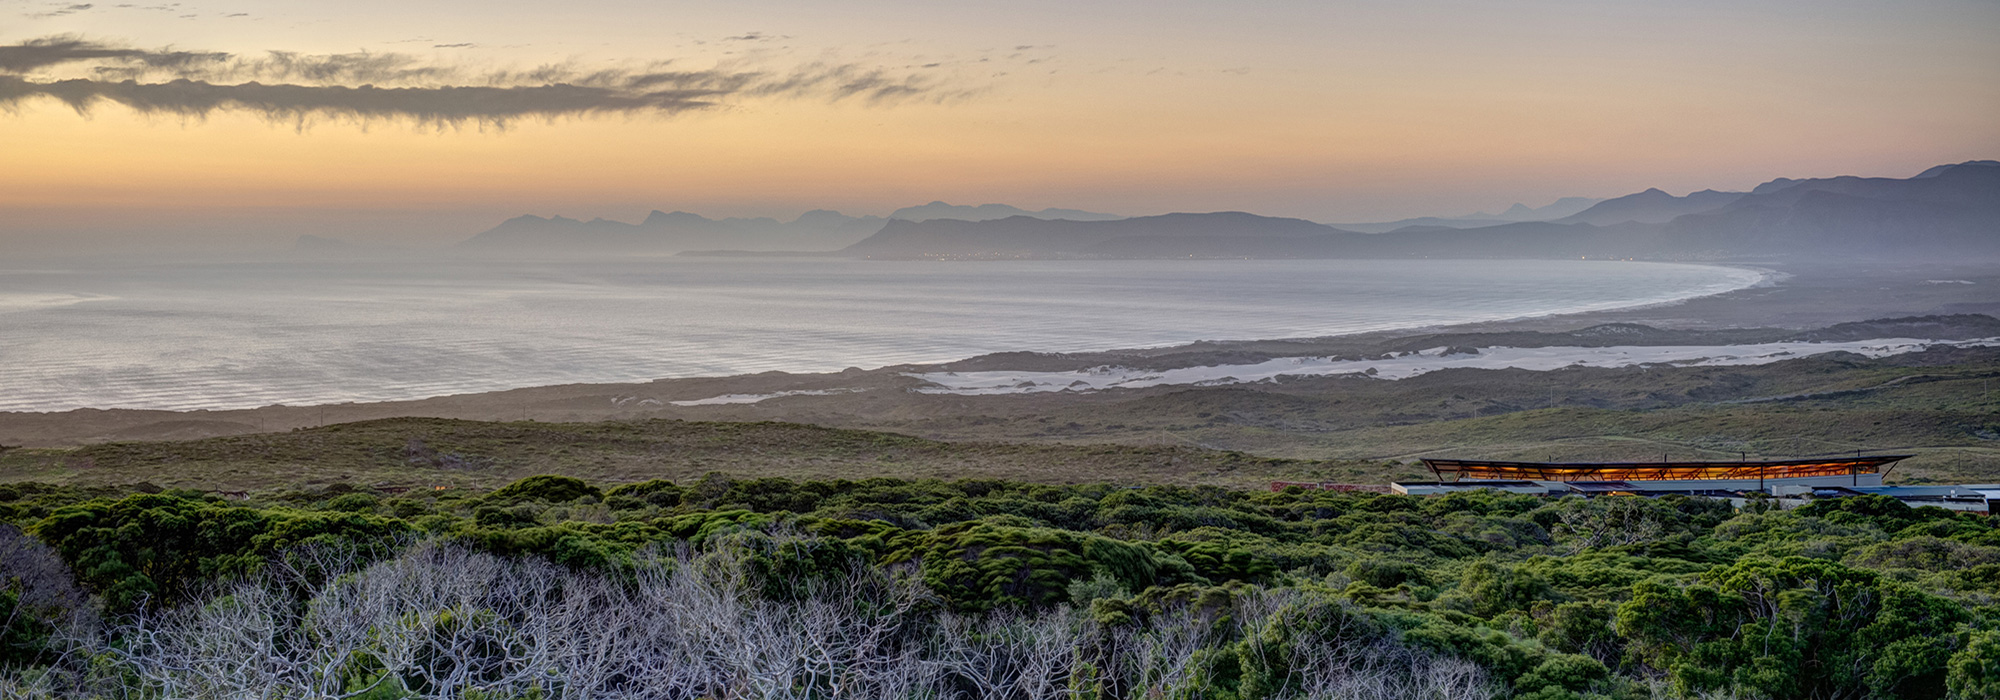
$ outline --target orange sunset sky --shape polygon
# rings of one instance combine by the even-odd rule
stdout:
[[[868,215],[933,200],[1089,209],[1129,215],[1236,209],[1336,223],[1492,211],[1569,196],[1611,197],[1643,189],[1744,189],[1771,178],[1851,174],[1905,177],[1934,164],[2000,156],[2000,2],[1566,2],[783,2],[325,2],[218,0],[134,4],[0,1],[0,255],[284,245],[301,232],[415,246],[444,245],[520,213],[636,220],[652,209],[789,218],[814,207]]]

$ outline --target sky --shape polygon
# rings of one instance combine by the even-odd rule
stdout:
[[[300,233],[415,247],[450,244],[519,213],[639,220],[651,209],[788,219],[813,208],[872,215],[934,200],[1073,208],[1125,214],[1236,210],[1338,223],[1492,211],[1570,196],[1607,197],[1643,190],[1745,189],[1775,177],[1906,176],[1940,163],[2000,157],[2000,2],[1514,0],[985,2],[868,0],[307,2],[300,0],[68,1],[0,0],[0,255],[286,246]]]

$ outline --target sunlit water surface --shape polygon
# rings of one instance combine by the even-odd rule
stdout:
[[[1071,351],[1165,345],[1204,339],[1251,339],[1326,335],[1653,304],[1726,291],[1758,282],[1756,271],[1696,265],[1586,261],[1111,261],[933,263],[830,260],[672,259],[614,263],[364,262],[121,266],[0,270],[0,410],[50,411],[82,407],[186,409],[390,400],[575,382],[618,382],[776,370],[806,372],[948,360],[1008,350]]]

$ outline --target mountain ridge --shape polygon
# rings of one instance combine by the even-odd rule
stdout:
[[[1563,197],[1550,204],[1539,207],[1531,207],[1519,202],[1498,214],[1481,212],[1455,217],[1423,216],[1386,222],[1334,223],[1328,225],[1341,229],[1363,233],[1382,233],[1415,227],[1464,229],[1533,221],[1548,221],[1576,214],[1604,200],[1585,197]]]
[[[1008,218],[1014,216],[1024,216],[1040,219],[1053,219],[1087,221],[1113,220],[1127,218],[1119,215],[1071,209],[1047,208],[1037,211],[1031,211],[1005,204],[952,205],[942,201],[933,201],[923,205],[901,208],[891,213],[886,219],[918,222],[939,219],[948,219],[972,221],[982,221]]]
[[[1602,201],[1578,213],[1554,221],[1562,223],[1586,223],[1596,225],[1609,225],[1627,223],[1664,223],[1682,215],[1710,211],[1721,208],[1743,197],[1746,193],[1703,190],[1676,197],[1656,188],[1650,188],[1641,192]]]
[[[839,251],[840,255],[882,259],[1129,258],[1635,258],[1665,260],[1845,259],[1863,255],[1891,259],[2000,258],[2000,167],[1973,161],[1925,171],[1926,176],[1905,179],[1845,177],[1771,181],[1748,193],[1701,190],[1679,198],[1656,188],[1600,202],[1577,214],[1554,221],[1507,223],[1473,228],[1407,227],[1384,233],[1364,233],[1306,221],[1235,212],[1182,213],[1099,222],[1042,221],[1019,217],[986,221],[889,222],[878,234]]]
[[[1507,216],[1544,215],[1579,209],[1557,219],[1521,221],[1428,217],[1373,224],[1336,225],[1240,212],[1176,213],[1132,218],[1056,207],[1033,212],[1006,204],[954,205],[940,201],[896,210],[890,217],[851,217],[826,208],[809,211],[788,222],[768,217],[711,219],[688,211],[653,211],[640,223],[530,215],[516,216],[459,244],[457,251],[476,255],[737,254],[811,254],[871,258],[1395,258],[1418,257],[1529,258],[1637,258],[1671,260],[1709,260],[1880,255],[1892,258],[1951,256],[2000,257],[2000,161],[1977,160],[1931,167],[1909,178],[1843,176],[1805,179],[1775,178],[1744,192],[1703,189],[1677,197],[1657,188],[1603,200],[1569,197],[1537,209],[1518,204],[1502,213]]]
[[[923,205],[899,209],[889,217],[849,216],[830,209],[813,209],[788,222],[767,216],[713,219],[688,211],[651,211],[640,223],[634,224],[602,218],[583,220],[558,215],[543,217],[529,213],[511,218],[456,245],[457,251],[478,255],[538,255],[666,254],[723,249],[756,253],[825,251],[851,245],[877,232],[891,220],[926,221],[953,218],[988,220],[1018,216],[1043,219],[1070,217],[1079,220],[1102,221],[1124,218],[1111,214],[1052,208],[1032,212],[1005,204],[956,205],[936,201]]]

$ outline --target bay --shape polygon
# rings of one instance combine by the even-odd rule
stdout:
[[[955,359],[998,351],[1080,351],[1216,340],[1319,336],[1658,304],[1742,288],[1762,279],[1758,271],[1718,266],[1610,261],[1280,260],[1015,261],[942,263],[846,260],[668,258],[611,262],[520,263],[439,260],[86,266],[61,269],[0,269],[0,411],[50,411],[87,408],[217,409],[403,399],[577,382],[623,382],[772,371],[813,372]]]

